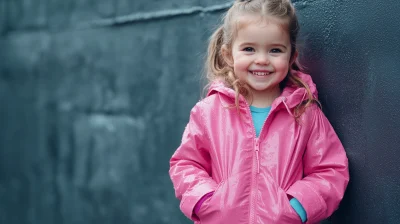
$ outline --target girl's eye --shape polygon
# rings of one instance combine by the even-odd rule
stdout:
[[[282,50],[278,48],[275,48],[270,51],[273,53],[281,53],[282,51]]]
[[[252,52],[256,51],[253,49],[255,48],[249,47],[247,47],[243,49],[243,51]]]

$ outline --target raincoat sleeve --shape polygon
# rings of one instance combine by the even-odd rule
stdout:
[[[307,214],[307,223],[315,223],[327,218],[338,208],[339,204],[342,199],[349,180],[348,161],[345,151],[340,141],[333,128],[321,110],[315,105],[312,113],[313,115],[310,135],[303,158],[303,172],[304,178],[296,182],[288,189],[287,193],[300,201]]]
[[[194,221],[198,221],[197,216],[193,214],[193,210],[197,202],[206,194],[214,191],[218,184],[210,177],[211,171],[211,160],[206,141],[207,137],[203,127],[202,116],[200,107],[197,105],[192,109],[189,121],[184,131],[181,144],[175,152],[170,160],[170,168],[169,172],[175,191],[175,195],[180,201],[180,208],[183,214]]]

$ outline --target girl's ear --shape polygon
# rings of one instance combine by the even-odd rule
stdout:
[[[227,64],[228,66],[233,67],[233,58],[231,52],[225,44],[221,47],[221,50],[222,56],[224,60]]]

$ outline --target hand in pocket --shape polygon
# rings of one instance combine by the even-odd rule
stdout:
[[[280,200],[280,210],[280,214],[278,219],[281,221],[278,223],[285,223],[302,224],[301,219],[299,216],[290,204],[289,196],[286,193],[283,189],[278,186],[278,190],[277,191],[278,195],[278,199]]]
[[[211,196],[207,198],[206,199],[202,204],[199,210],[196,214],[200,221],[200,223],[212,223],[207,220],[214,221],[215,224],[215,218],[219,212],[217,208],[217,207],[213,201],[214,196],[218,194],[219,194],[219,189],[220,189],[223,182],[221,182]]]
[[[239,184],[239,180],[241,180],[241,173],[233,175],[228,178],[220,183],[217,187],[213,195],[205,201],[199,211],[198,216],[201,224],[210,224],[233,223],[243,223],[248,222],[249,214],[248,215],[250,201],[249,197],[242,194],[245,192],[249,193],[249,186]]]

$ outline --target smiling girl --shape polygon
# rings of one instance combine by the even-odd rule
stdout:
[[[248,0],[235,2],[225,15],[223,23],[215,32],[210,39],[207,64],[209,84],[208,96],[195,105],[191,111],[189,122],[184,132],[181,144],[171,158],[169,171],[182,212],[195,222],[209,224],[234,223],[315,223],[328,217],[337,209],[349,181],[348,162],[345,151],[333,128],[319,107],[316,87],[309,75],[303,73],[297,59],[296,41],[299,27],[294,7],[289,0]]]

